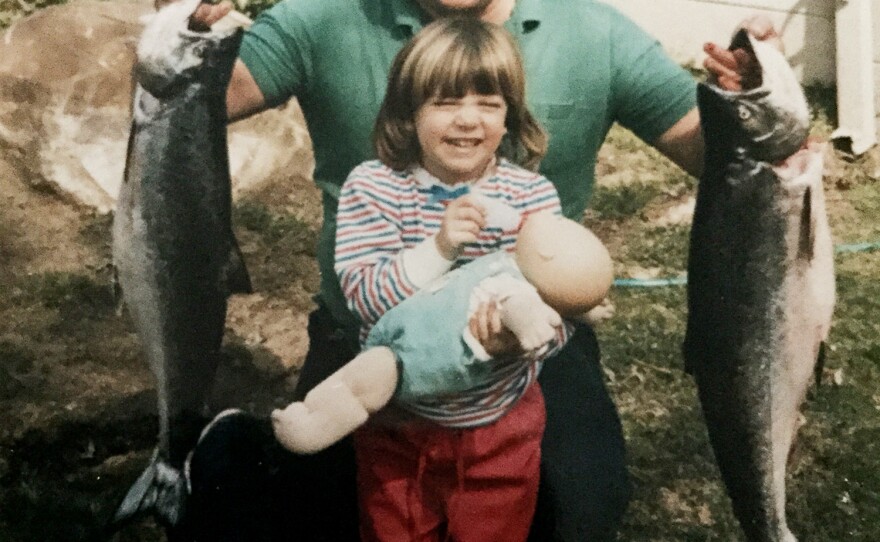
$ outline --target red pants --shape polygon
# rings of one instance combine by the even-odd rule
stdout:
[[[475,429],[452,429],[423,424],[392,428],[368,426],[357,431],[354,438],[357,463],[359,501],[361,513],[361,538],[363,542],[431,542],[449,540],[456,542],[514,542],[526,540],[534,512],[539,480],[540,445],[545,423],[544,401],[539,386],[532,385],[509,413],[493,424]]]

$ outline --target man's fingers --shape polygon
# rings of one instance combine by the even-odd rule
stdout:
[[[739,76],[732,77],[726,76],[722,76],[717,79],[717,83],[719,87],[725,90],[730,91],[742,91],[742,82]]]
[[[704,66],[710,73],[716,77],[721,78],[721,77],[736,78],[740,77],[740,74],[734,69],[730,68],[716,60],[714,57],[707,57],[704,61]]]
[[[735,71],[737,67],[737,60],[732,52],[714,43],[710,42],[705,44],[704,45],[704,51],[708,56],[711,59],[723,68]]]
[[[741,82],[742,76],[736,71],[722,64],[712,57],[707,57],[704,62],[704,66],[711,74],[719,86],[725,89],[734,91],[741,90],[742,86]]]

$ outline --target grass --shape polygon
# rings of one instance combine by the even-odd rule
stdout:
[[[684,372],[680,348],[686,324],[686,295],[683,286],[642,289],[617,287],[612,294],[617,314],[598,328],[607,380],[621,416],[627,440],[634,494],[619,537],[620,541],[659,542],[742,540],[708,443],[693,380]],[[806,419],[789,471],[788,515],[792,528],[802,541],[823,542],[880,540],[880,324],[880,252],[861,252],[836,256],[838,298],[826,367],[830,376],[820,389],[812,391],[804,407]],[[5,320],[0,345],[0,398],[11,398],[31,388],[48,397],[27,407],[47,411],[34,419],[53,421],[54,413],[78,399],[87,385],[76,378],[65,384],[51,381],[50,364],[80,360],[83,378],[148,381],[135,340],[123,321],[113,315],[109,292],[93,274],[49,273],[17,278],[6,284],[7,294],[0,302],[0,314]],[[624,130],[614,128],[602,150],[589,223],[611,247],[620,277],[643,269],[660,276],[679,276],[685,268],[688,224],[660,225],[654,218],[693,194],[695,182]],[[315,226],[251,200],[236,204],[235,219],[243,243],[259,247],[248,255],[258,290],[282,291],[293,280],[315,280],[314,253]],[[831,224],[837,243],[880,242],[880,152],[856,158],[838,152],[829,161],[826,183]],[[54,512],[49,502],[61,503],[75,495],[86,511],[99,491],[87,486],[84,471],[81,491],[64,482],[62,490],[45,490],[40,506],[4,501],[7,510],[34,510]],[[817,137],[828,137],[836,113],[832,89],[818,88],[808,90]],[[39,8],[61,2],[54,0],[0,0],[0,28]],[[118,478],[105,487],[101,502],[106,509],[115,490],[136,473],[120,475],[111,462],[105,471]],[[95,219],[81,232],[86,239],[107,239],[107,219]],[[18,412],[0,431],[18,434],[35,425]],[[238,8],[252,16],[275,1],[239,0]],[[5,453],[0,454],[0,477],[5,478],[14,471]],[[32,533],[28,539],[85,539],[72,531],[67,538]],[[247,358],[247,348],[235,342],[228,349],[234,357]],[[22,534],[35,528],[26,514],[18,523]],[[33,490],[21,490],[11,496],[37,499]],[[148,427],[139,442],[152,443],[152,433]],[[69,520],[70,530],[92,513]],[[28,315],[27,324],[16,321],[23,309]]]
[[[17,20],[33,13],[43,8],[54,5],[63,4],[67,0],[35,0],[31,1],[21,0],[0,0],[0,28],[5,28]]]
[[[617,310],[613,318],[598,328],[606,376],[620,412],[627,440],[634,495],[619,537],[621,541],[726,541],[743,539],[722,485],[707,437],[693,380],[684,371],[680,349],[686,324],[686,292],[683,286],[652,288],[615,288],[611,294]],[[791,528],[801,541],[880,541],[880,393],[876,383],[880,381],[880,251],[839,254],[835,257],[838,295],[823,386],[812,390],[803,408],[806,420],[789,466],[788,518]],[[621,129],[615,128],[603,149],[594,207],[587,220],[598,232],[610,232],[610,246],[620,276],[647,269],[660,276],[677,276],[685,271],[689,224],[657,225],[649,218],[679,203],[683,194],[693,193],[691,183]],[[837,151],[830,154],[825,183],[830,220],[836,243],[880,242],[880,170],[877,150],[857,159]],[[815,136],[827,137],[834,114],[833,93],[825,89],[809,89]],[[650,184],[641,176],[653,162]]]

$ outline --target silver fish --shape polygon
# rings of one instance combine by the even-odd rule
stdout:
[[[807,102],[790,66],[779,51],[739,31],[730,46],[752,53],[760,68],[758,89],[742,92],[723,91],[711,84],[701,84],[697,93],[706,148],[705,169],[699,183],[688,261],[688,317],[684,351],[687,369],[694,375],[712,447],[737,518],[749,542],[797,542],[786,522],[786,463],[799,423],[799,408],[823,355],[834,304],[833,246],[826,214],[822,183],[823,145],[806,142],[809,128]]]
[[[124,302],[132,318],[157,384],[159,424],[158,444],[152,462],[128,492],[116,512],[114,524],[151,510],[164,525],[175,526],[183,519],[188,490],[184,463],[207,419],[206,405],[218,364],[229,294],[251,291],[251,284],[231,227],[231,190],[227,151],[225,93],[241,39],[241,29],[193,33],[186,26],[200,0],[183,0],[164,7],[146,26],[138,46],[132,124],[124,179],[113,222],[113,259]]]

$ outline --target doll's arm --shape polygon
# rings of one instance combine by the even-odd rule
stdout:
[[[397,385],[398,373],[396,357],[391,350],[385,347],[376,347],[364,351],[309,392],[303,401],[292,403],[282,410],[274,410],[271,416],[274,432],[277,439],[284,447],[293,452],[309,454],[323,450],[346,436],[367,421],[368,417],[386,405],[391,398]]]
[[[536,350],[544,346],[556,337],[557,333],[556,329],[563,323],[560,315],[543,301],[534,289],[528,290],[524,289],[511,295],[500,303],[500,315],[502,324],[513,332],[517,337],[524,351],[529,352]]]
[[[534,287],[525,281],[507,274],[501,274],[486,278],[476,287],[472,301],[472,309],[478,303],[495,302],[502,325],[511,331],[517,338],[523,351],[530,352],[542,347],[552,340],[556,335],[556,330],[562,323],[560,316],[550,307],[544,303]]]

